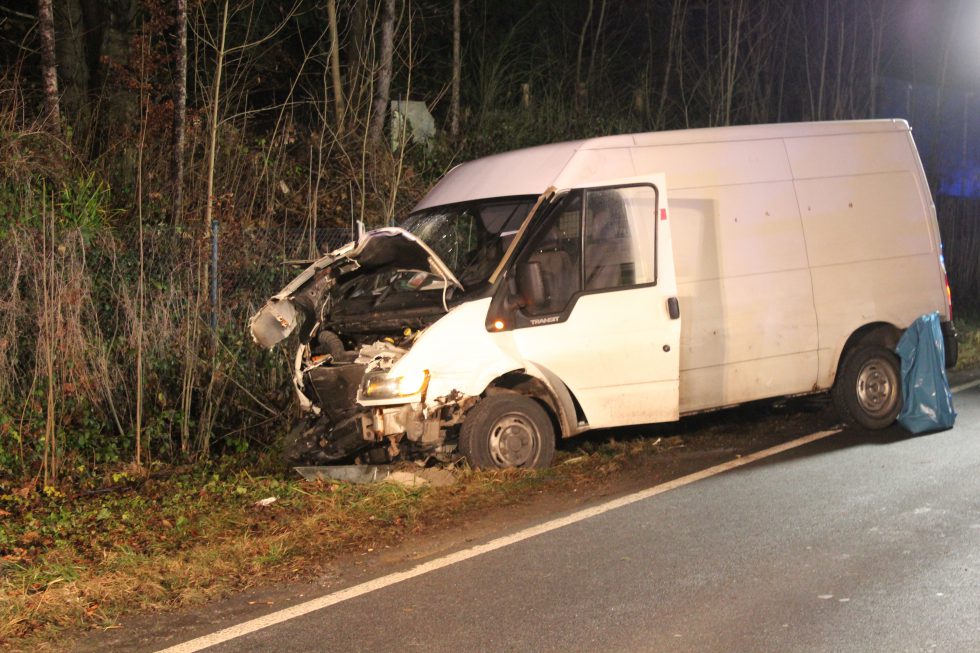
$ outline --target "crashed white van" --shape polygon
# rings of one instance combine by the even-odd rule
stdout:
[[[950,366],[957,356],[936,214],[907,122],[882,120],[733,127],[615,136],[543,146],[492,156],[457,166],[436,184],[398,228],[377,229],[320,259],[266,304],[250,321],[254,340],[269,348],[296,330],[295,385],[307,420],[288,438],[287,454],[293,462],[316,464],[349,459],[377,462],[399,457],[464,454],[476,467],[539,467],[551,463],[557,439],[595,428],[659,422],[768,397],[832,391],[843,417],[871,429],[891,425],[901,407],[899,364],[893,350],[903,330],[923,313],[940,312]]]

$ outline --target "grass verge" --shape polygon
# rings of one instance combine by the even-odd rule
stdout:
[[[961,317],[956,317],[955,321],[958,333],[958,357],[956,369],[961,370],[980,367],[980,313],[974,312]]]
[[[457,483],[451,486],[410,488],[389,483],[366,485],[331,482],[310,483],[216,464],[155,477],[115,474],[126,486],[67,496],[50,489],[45,492],[0,486],[0,648],[31,651],[56,646],[66,631],[111,627],[123,614],[191,606],[276,579],[314,579],[328,561],[347,552],[376,550],[459,517],[524,501],[548,488],[560,491],[586,482],[594,489],[610,475],[640,466],[675,442],[659,439],[585,444],[574,452],[561,453],[554,467],[536,472],[459,470]],[[271,506],[257,506],[257,500],[276,497]]]

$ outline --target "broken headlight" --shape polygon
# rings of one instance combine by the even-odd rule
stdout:
[[[394,376],[382,371],[369,372],[364,378],[361,385],[361,398],[368,400],[379,400],[411,397],[422,394],[428,385],[429,377],[428,369],[415,372],[410,372],[404,375]]]

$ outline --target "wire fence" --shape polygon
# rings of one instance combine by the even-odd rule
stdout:
[[[331,227],[312,229],[295,227],[274,227],[266,229],[224,227],[216,221],[211,230],[210,257],[210,276],[214,283],[209,300],[213,327],[221,327],[221,318],[240,324],[270,296],[287,284],[304,268],[322,255],[340,247],[352,240],[353,234],[351,228]],[[222,312],[221,307],[229,309]]]
[[[226,223],[215,219],[209,231],[207,243],[193,241],[201,236],[167,226],[151,227],[141,230],[130,227],[115,231],[113,246],[95,249],[91,264],[92,272],[104,278],[128,274],[129,279],[135,279],[138,254],[142,250],[143,272],[147,285],[157,288],[175,283],[176,278],[207,278],[209,286],[202,318],[206,315],[211,328],[223,331],[242,327],[253,312],[317,258],[353,240],[353,231],[347,227],[321,227],[314,229],[292,226],[260,226]],[[206,271],[189,269],[195,265],[205,265]],[[195,262],[194,251],[206,252],[205,256],[198,255]]]

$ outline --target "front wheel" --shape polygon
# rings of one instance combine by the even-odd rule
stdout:
[[[466,417],[460,430],[459,447],[472,466],[479,468],[546,468],[552,463],[555,452],[555,435],[551,420],[543,408],[531,398],[515,393],[491,394],[479,401]]]
[[[895,353],[882,346],[871,345],[859,347],[847,354],[842,365],[832,393],[835,406],[845,422],[851,422],[872,430],[887,428],[896,420],[901,408],[900,362]]]

